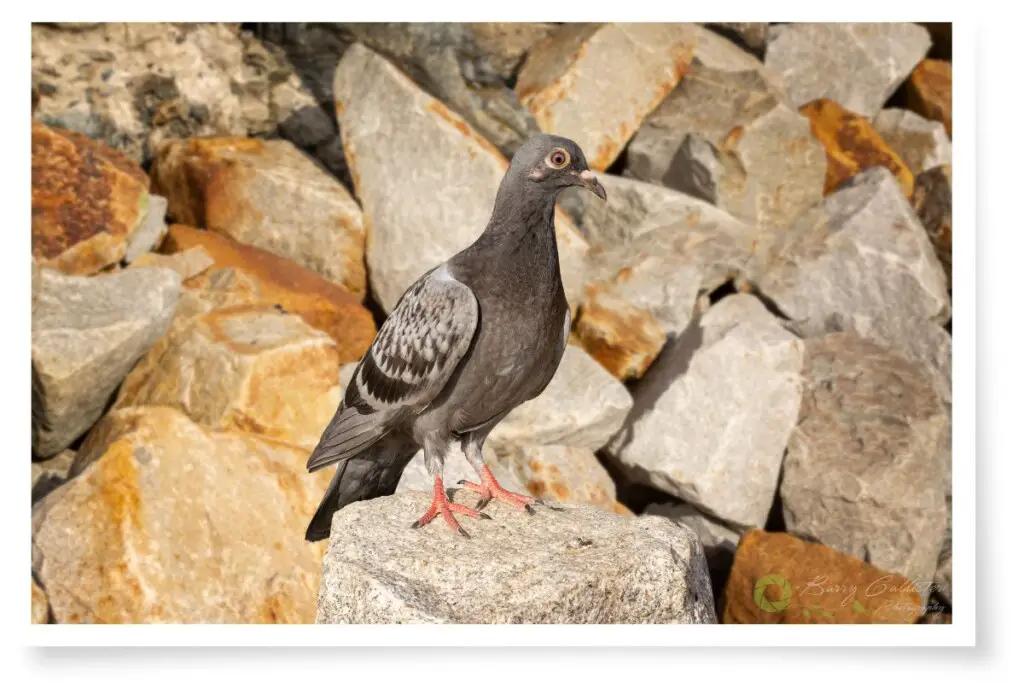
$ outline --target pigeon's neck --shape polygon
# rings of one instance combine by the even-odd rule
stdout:
[[[499,187],[491,217],[481,239],[490,242],[496,242],[511,247],[532,236],[542,237],[534,233],[550,233],[553,240],[553,226],[555,206],[555,197],[553,193],[542,190],[532,183],[517,182],[513,176],[506,176]]]

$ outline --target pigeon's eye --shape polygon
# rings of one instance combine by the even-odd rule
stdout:
[[[564,149],[558,148],[550,153],[547,160],[548,165],[556,169],[564,168],[570,162],[570,156]]]

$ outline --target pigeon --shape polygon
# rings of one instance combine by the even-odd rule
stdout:
[[[420,448],[434,483],[431,506],[412,526],[419,529],[439,515],[453,532],[470,537],[453,515],[490,519],[482,510],[493,498],[533,515],[534,498],[503,489],[483,460],[483,444],[489,433],[511,410],[540,394],[554,375],[567,343],[571,319],[561,279],[554,228],[555,199],[564,188],[582,185],[604,200],[607,195],[578,145],[568,138],[538,134],[528,139],[515,153],[498,188],[491,217],[479,238],[470,246],[422,275],[401,297],[356,368],[338,408],[307,462],[309,472],[336,464],[335,474],[307,529],[306,540],[313,542],[329,537],[334,512],[351,503],[393,494],[403,470]],[[480,496],[475,509],[450,501],[443,486],[443,461],[456,449],[462,450],[481,482],[458,482]]]

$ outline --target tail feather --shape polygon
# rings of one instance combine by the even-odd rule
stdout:
[[[355,455],[383,436],[386,428],[381,422],[381,415],[377,413],[361,414],[354,408],[346,408],[338,413],[326,427],[318,444],[311,454],[307,462],[307,470],[313,472],[328,465],[342,461]]]
[[[418,446],[406,437],[390,435],[365,451],[341,461],[324,496],[307,529],[305,537],[307,541],[314,542],[327,538],[330,534],[334,512],[351,503],[392,494],[407,464],[418,450]]]

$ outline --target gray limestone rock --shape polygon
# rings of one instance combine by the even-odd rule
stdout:
[[[742,526],[762,526],[766,521],[773,500],[784,449],[797,418],[801,394],[800,373],[803,357],[803,342],[786,329],[752,296],[740,293],[722,300],[667,348],[634,389],[634,409],[622,430],[611,441],[606,451],[623,465],[628,477],[684,499],[726,521]]]
[[[796,23],[771,27],[765,57],[766,66],[780,75],[793,105],[799,107],[815,99],[827,98],[835,101],[845,108],[871,119],[882,109],[884,104],[927,53],[931,43],[928,31],[917,23]]]
[[[33,452],[36,457],[46,457],[60,452],[88,429],[99,418],[115,390],[134,364],[166,330],[174,313],[180,290],[180,276],[173,271],[159,268],[140,268],[94,277],[66,276],[48,269],[42,269],[34,299],[32,326],[32,384]]]
[[[950,413],[932,386],[927,370],[876,344],[849,333],[838,333],[807,341],[804,369],[804,393],[798,422],[788,442],[780,489],[786,528],[791,533],[804,534],[883,569],[902,574],[916,584],[926,601],[947,528],[946,492],[951,460],[949,448]]]
[[[900,157],[915,176],[932,168],[950,163],[952,159],[952,145],[942,122],[929,120],[910,110],[890,108],[882,110],[875,118],[872,125],[882,138]]]

